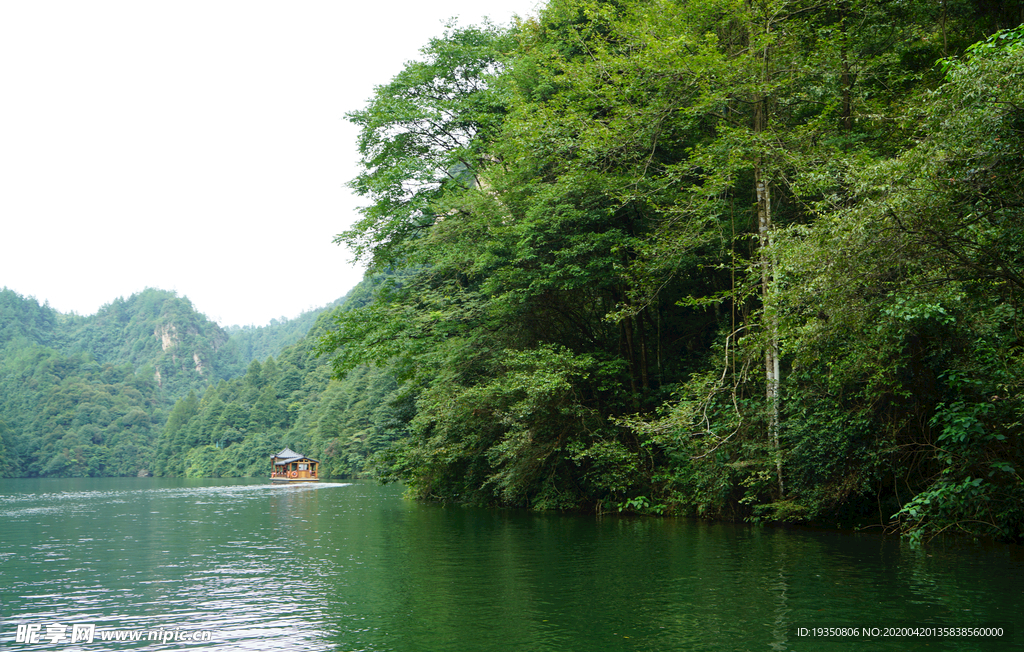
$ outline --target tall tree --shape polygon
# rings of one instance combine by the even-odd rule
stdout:
[[[926,490],[932,476],[911,478],[915,469],[953,469],[964,492],[982,463],[959,448],[942,461],[922,445],[930,428],[957,423],[988,443],[994,408],[948,400],[959,366],[988,370],[984,387],[995,387],[991,347],[970,344],[970,328],[951,339],[950,285],[934,296],[911,292],[913,284],[938,284],[935,262],[960,283],[999,285],[1002,299],[977,299],[991,317],[986,333],[1009,348],[1018,235],[1009,225],[1017,189],[1000,174],[1013,166],[966,126],[930,150],[921,145],[921,125],[941,118],[931,92],[943,79],[934,61],[965,46],[995,13],[980,3],[886,2],[882,0],[552,0],[539,15],[492,39],[501,47],[470,50],[457,31],[431,43],[421,64],[412,64],[353,118],[363,128],[364,170],[356,184],[372,202],[360,224],[339,238],[381,268],[400,268],[363,308],[345,313],[320,343],[342,372],[367,362],[390,366],[415,414],[407,415],[409,435],[378,459],[381,472],[408,481],[423,497],[516,505],[689,511],[786,520],[820,517],[841,507],[862,518],[867,505],[894,513],[907,503],[902,483]],[[883,187],[894,178],[926,179],[913,165],[949,173],[950,188],[927,197]],[[1013,462],[993,442],[985,454],[1011,496]],[[961,167],[939,164],[952,146],[980,152]],[[975,110],[993,125],[1009,118]],[[885,476],[890,463],[904,476]]]
[[[372,202],[362,210],[363,216],[351,229],[337,236],[336,242],[347,244],[357,256],[371,260],[377,270],[407,263],[405,245],[440,218],[437,202],[453,187],[462,188],[479,183],[479,176],[489,160],[481,144],[494,137],[504,111],[503,102],[491,91],[487,80],[499,71],[512,42],[506,32],[490,24],[462,29],[451,23],[443,37],[432,39],[421,51],[424,60],[409,63],[390,83],[377,87],[366,109],[349,113],[349,119],[361,129],[358,144],[363,171],[349,184],[359,194]]]

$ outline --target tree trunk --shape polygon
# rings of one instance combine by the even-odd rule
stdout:
[[[842,127],[847,137],[844,149],[849,150],[850,146],[849,138],[853,131],[851,87],[853,82],[850,67],[848,48],[847,22],[848,6],[844,5],[842,9],[840,22],[841,32],[840,58],[841,68],[841,115]]]
[[[768,435],[774,459],[780,498],[784,493],[784,488],[779,438],[780,416],[780,398],[779,394],[780,376],[778,321],[773,312],[774,266],[771,254],[771,235],[772,225],[770,183],[765,167],[763,156],[759,153],[754,162],[754,178],[757,206],[760,258],[762,277],[762,298],[764,326],[768,334],[765,349],[766,398],[768,410]],[[753,130],[756,135],[766,131],[768,119],[768,97],[759,93],[754,100]],[[762,58],[763,82],[767,88],[769,63],[769,52],[767,44],[763,50]]]
[[[779,438],[780,416],[780,398],[779,394],[780,374],[780,362],[777,317],[772,313],[773,267],[770,251],[771,243],[771,216],[770,185],[765,176],[763,166],[759,160],[754,169],[756,190],[762,277],[762,303],[764,310],[764,326],[768,333],[765,351],[766,398],[768,407],[768,433],[774,457],[780,496],[784,491]]]

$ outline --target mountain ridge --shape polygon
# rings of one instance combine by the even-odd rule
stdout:
[[[173,291],[148,288],[127,298],[118,297],[88,317],[59,311],[5,287],[0,290],[0,476],[32,476],[133,475],[146,472],[153,444],[164,426],[173,403],[193,392],[203,393],[215,384],[244,375],[253,360],[279,354],[286,346],[302,338],[320,314],[342,300],[302,314],[298,318],[261,327],[225,329],[195,309],[191,301]]]

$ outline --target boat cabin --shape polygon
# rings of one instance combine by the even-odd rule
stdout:
[[[319,461],[305,456],[287,448],[272,457],[272,465],[271,482],[276,483],[288,483],[315,482],[319,481],[318,473]]]

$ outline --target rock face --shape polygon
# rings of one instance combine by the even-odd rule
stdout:
[[[196,311],[189,300],[168,292],[148,290],[126,301],[127,323],[124,328],[125,335],[134,329],[133,324],[147,323],[149,335],[141,342],[137,340],[126,341],[124,346],[130,350],[138,369],[150,363],[153,367],[153,378],[159,387],[172,390],[173,394],[180,394],[187,386],[193,388],[207,384],[219,376],[217,351],[230,339],[225,331]]]
[[[162,350],[165,351],[177,345],[176,334],[176,328],[171,324],[165,324],[167,325],[159,326],[154,332],[154,336],[160,338],[162,343]]]
[[[204,324],[189,323],[185,324],[165,323],[157,326],[153,333],[160,343],[162,353],[154,377],[161,386],[168,371],[175,373],[196,374],[210,380],[214,364],[214,355],[229,337],[215,324],[208,322]]]
[[[177,362],[180,357],[189,357],[186,355],[181,355],[183,351],[188,351],[191,347],[191,356],[194,366],[194,370],[202,375],[209,364],[205,362],[198,349],[189,346],[198,344],[200,333],[196,327],[188,327],[185,331],[186,337],[182,338],[178,336],[178,328],[173,324],[164,324],[154,329],[154,336],[160,340],[163,353],[169,353],[173,362]],[[216,353],[225,338],[215,338],[209,341],[211,350]]]

